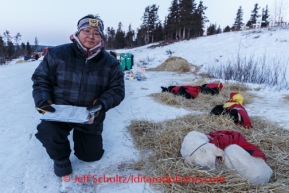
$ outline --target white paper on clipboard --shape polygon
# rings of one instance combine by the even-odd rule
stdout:
[[[89,111],[86,110],[86,107],[82,107],[67,105],[57,105],[53,104],[51,105],[54,109],[55,107],[55,112],[51,113],[52,112],[47,112],[40,118],[41,120],[52,121],[66,122],[77,123],[88,124],[92,122],[89,120],[90,116]]]

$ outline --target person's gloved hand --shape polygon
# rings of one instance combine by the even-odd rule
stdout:
[[[54,108],[50,105],[53,103],[49,100],[46,100],[41,103],[39,104],[41,105],[37,105],[36,109],[37,109],[39,113],[44,114],[46,112],[53,112],[51,113],[55,112],[55,108]]]
[[[94,115],[96,118],[100,113],[100,112],[104,110],[103,107],[103,105],[101,101],[97,99],[95,99],[92,106],[87,107],[86,110],[91,111],[95,108],[97,108],[95,109],[101,108],[95,112]]]

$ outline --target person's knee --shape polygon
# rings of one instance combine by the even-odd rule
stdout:
[[[100,160],[104,153],[102,139],[102,135],[87,133],[74,129],[74,131],[73,135],[75,156],[79,159],[86,162],[91,162]]]
[[[38,132],[35,134],[36,138],[46,147],[49,143],[50,146],[56,143],[58,144],[65,143],[68,141],[67,137],[69,134],[70,130],[68,126],[63,124],[60,124],[56,122],[44,121],[42,121],[37,127]]]
[[[79,152],[75,152],[75,156],[79,159],[86,162],[90,162],[97,161],[101,159],[104,153],[104,151],[102,148],[96,151],[87,151]]]
[[[41,123],[37,125],[37,133],[35,135],[38,140],[43,143],[44,146],[48,141],[48,139],[52,130],[54,130],[50,128],[54,128],[51,124],[50,122],[46,121],[42,121]]]
[[[46,121],[40,121],[42,122],[38,124],[37,127],[37,131],[40,132],[45,130],[49,128],[52,128],[53,126],[54,125],[50,123],[52,122]]]

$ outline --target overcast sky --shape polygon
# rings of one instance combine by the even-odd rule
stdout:
[[[39,45],[50,45],[55,46],[61,44],[70,42],[69,37],[72,33],[76,31],[76,25],[78,20],[82,17],[88,14],[99,14],[104,22],[105,29],[109,27],[117,28],[119,22],[123,23],[123,30],[127,32],[130,23],[134,31],[142,24],[142,17],[146,6],[155,4],[159,6],[159,12],[158,10],[159,19],[163,22],[168,13],[168,9],[171,5],[172,0],[100,0],[78,0],[80,1],[68,0],[0,0],[0,35],[3,36],[3,31],[8,30],[13,38],[19,32],[22,36],[21,42],[25,42],[29,41],[30,44],[34,44],[35,36],[39,41]],[[205,14],[209,20],[207,26],[211,23],[219,25],[224,28],[228,25],[231,27],[234,22],[238,8],[242,6],[244,13],[243,23],[247,22],[256,2],[261,8],[258,13],[261,14],[261,9],[267,5],[272,14],[275,0],[203,0],[203,4],[208,7]],[[288,11],[285,20],[289,22]]]

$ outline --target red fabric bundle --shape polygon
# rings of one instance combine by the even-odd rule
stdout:
[[[214,144],[219,148],[223,150],[228,146],[232,144],[234,144],[238,145],[248,152],[251,156],[258,157],[264,159],[266,162],[266,157],[264,153],[257,147],[246,140],[241,133],[234,131],[221,130],[217,131],[211,132],[208,134],[209,142]]]

